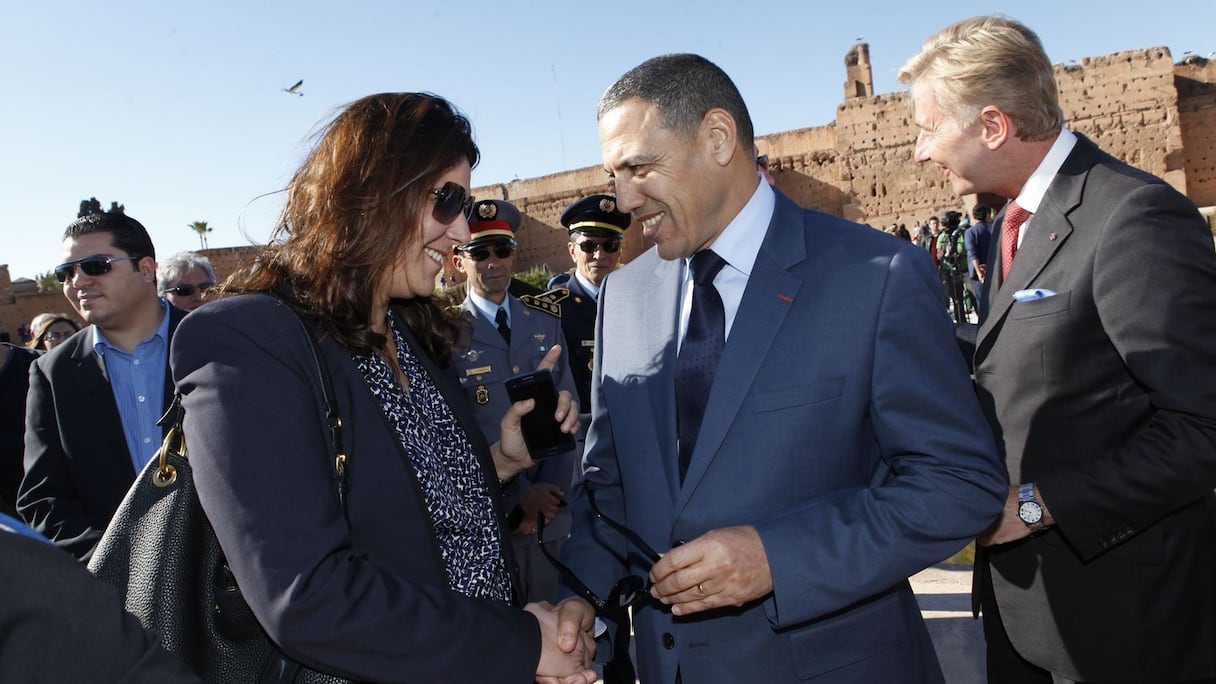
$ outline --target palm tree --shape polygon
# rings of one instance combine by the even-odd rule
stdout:
[[[207,221],[195,221],[188,226],[199,235],[201,249],[207,249],[206,233],[210,232],[214,229],[209,227]]]

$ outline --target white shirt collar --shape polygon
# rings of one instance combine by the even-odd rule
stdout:
[[[1040,205],[1050,185],[1077,142],[1077,136],[1064,127],[1046,155],[1023,186],[1016,199],[1017,204],[1031,213],[1037,213]]]
[[[749,276],[773,215],[775,207],[775,194],[771,186],[757,178],[757,188],[747,203],[709,246],[720,257],[727,262],[728,266],[742,274],[745,278]]]
[[[574,276],[575,277],[584,290],[593,301],[598,300],[599,287],[584,277],[577,269]]]
[[[467,297],[479,313],[480,312],[491,324],[496,324],[496,319],[497,313],[500,307],[506,310],[508,327],[511,327],[511,307],[509,306],[510,294],[505,297],[501,305],[493,302],[469,289],[467,292]]]

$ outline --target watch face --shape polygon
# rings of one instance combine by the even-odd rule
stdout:
[[[1042,520],[1043,513],[1042,508],[1037,502],[1029,501],[1020,503],[1019,510],[1019,517],[1025,524],[1032,525],[1038,523]]]

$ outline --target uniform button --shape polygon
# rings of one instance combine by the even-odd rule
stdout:
[[[142,403],[146,401],[146,397],[141,395],[137,397],[137,402]]]
[[[520,372],[520,367],[518,366],[513,366],[512,370],[513,374],[519,374]]]
[[[673,649],[675,645],[675,641],[674,636],[670,633],[664,632],[661,638],[662,645],[664,649],[669,650]]]

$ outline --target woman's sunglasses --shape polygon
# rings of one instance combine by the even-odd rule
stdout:
[[[514,243],[503,243],[488,247],[485,246],[473,248],[462,247],[457,250],[475,261],[479,262],[487,260],[491,253],[499,259],[505,259],[510,257],[514,251],[516,246]]]
[[[616,253],[620,248],[621,244],[621,240],[606,240],[603,242],[599,242],[592,240],[587,240],[577,243],[580,250],[586,254],[592,254],[598,249],[609,254]]]
[[[473,196],[467,194],[467,189],[455,182],[447,182],[440,188],[430,190],[436,198],[436,204],[433,210],[433,217],[442,224],[451,224],[462,212],[467,220],[471,215],[475,200]]]
[[[121,257],[102,256],[97,255],[61,264],[55,267],[53,272],[59,283],[66,283],[73,275],[76,267],[79,266],[80,271],[88,276],[99,276],[112,271],[112,264],[117,261],[138,261],[141,257],[137,256]]]
[[[170,293],[178,296],[187,297],[192,296],[197,292],[204,294],[214,287],[214,283],[210,282],[204,282],[197,286],[189,284],[180,284],[172,288],[166,289],[166,294]]]

